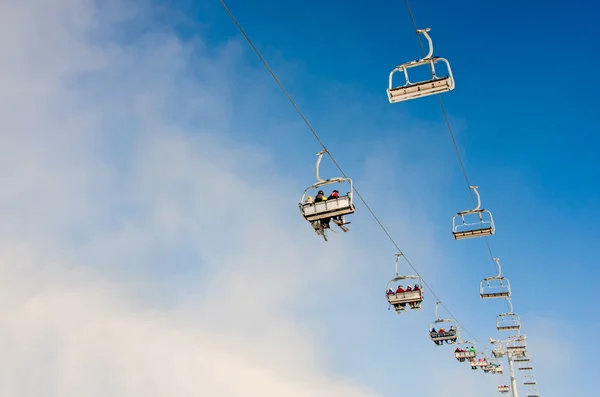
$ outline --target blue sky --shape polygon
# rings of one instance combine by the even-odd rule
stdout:
[[[296,210],[302,190],[314,182],[314,163],[319,146],[217,2],[107,2],[99,5],[87,0],[62,0],[0,5],[4,60],[0,80],[8,92],[0,102],[0,141],[4,186],[0,191],[0,275],[3,281],[0,330],[4,328],[1,395],[79,395],[93,385],[98,395],[255,395],[322,396],[336,394],[364,397],[416,390],[429,397],[460,387],[465,397],[494,392],[499,380],[455,362],[450,347],[435,347],[426,334],[434,315],[434,298],[428,292],[421,312],[399,316],[388,310],[382,292],[394,273],[394,248],[360,202],[349,234],[333,233],[328,244],[318,238]],[[599,196],[594,90],[599,83],[579,78],[598,64],[597,54],[584,55],[599,30],[591,20],[595,5],[571,3],[569,7],[490,5],[468,2],[441,4],[431,1],[411,4],[419,27],[430,27],[436,53],[452,62],[457,89],[442,96],[472,183],[479,185],[484,207],[493,211],[498,231],[489,241],[513,287],[514,307],[523,322],[542,395],[592,392],[593,378],[584,361],[598,351],[587,344],[589,330],[598,324],[593,284]],[[463,325],[480,340],[503,337],[495,329],[495,316],[507,309],[503,301],[482,301],[478,296],[479,281],[495,272],[483,240],[454,241],[451,236],[451,216],[472,206],[436,97],[390,105],[385,94],[389,70],[422,54],[403,2],[350,5],[340,2],[289,4],[266,1],[251,4],[232,0],[227,3],[335,157],[412,262]],[[331,163],[324,158],[321,176],[338,176]],[[556,290],[575,291],[575,300],[551,296]]]

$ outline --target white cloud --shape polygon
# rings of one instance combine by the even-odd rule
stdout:
[[[153,34],[125,47],[99,40],[93,45],[86,39],[91,28],[112,22],[88,1],[69,1],[2,3],[0,10],[2,27],[9,26],[0,43],[5,49],[0,78],[5,89],[0,106],[2,171],[0,276],[2,280],[0,322],[2,351],[0,393],[4,396],[51,395],[230,396],[251,394],[313,396],[337,394],[364,396],[373,394],[343,381],[330,378],[320,362],[319,344],[292,314],[306,292],[327,282],[348,258],[334,243],[308,253],[301,245],[317,239],[302,222],[290,194],[292,183],[277,177],[267,152],[233,144],[227,139],[228,131],[214,129],[232,109],[228,104],[232,87],[219,79],[239,56],[240,46],[234,42],[213,56],[191,55],[192,47],[166,34]],[[192,61],[197,61],[198,82],[184,68]]]

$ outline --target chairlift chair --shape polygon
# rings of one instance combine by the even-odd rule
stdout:
[[[536,387],[534,386],[531,386],[527,392],[527,397],[539,397],[539,392],[538,392]]]
[[[518,363],[521,362],[530,362],[530,359],[526,357],[521,357],[517,358],[514,358],[513,361]]]
[[[479,357],[474,359],[471,365],[475,366],[482,369],[486,368],[489,364],[490,365],[486,358],[484,357]],[[483,359],[483,361],[478,361],[480,360],[478,359]],[[487,369],[486,371],[483,372],[487,372]],[[480,352],[479,354],[481,354]]]
[[[477,344],[473,343],[475,342],[467,341],[459,341],[455,344],[458,345],[466,345],[467,347],[464,351],[454,352],[454,355],[457,360],[466,362],[476,357],[476,348],[473,347]],[[468,346],[470,346],[474,349],[470,351]]]
[[[476,353],[468,350],[464,351],[458,352],[454,352],[455,358],[461,360],[463,359],[468,360],[474,358],[476,355]]]
[[[497,348],[493,350],[492,351],[492,355],[496,358],[503,358],[505,355],[504,349],[503,351],[502,348]]]
[[[513,312],[513,308],[511,300],[507,298],[507,301],[509,305],[509,312],[500,314],[496,317],[496,327],[498,331],[519,331],[521,327],[521,324],[519,316]]]
[[[345,232],[350,230],[345,226],[351,222],[345,222],[342,217],[351,214],[355,213],[355,207],[353,203],[353,185],[351,179],[341,177],[324,180],[320,178],[319,173],[320,164],[323,154],[327,152],[325,150],[317,153],[318,158],[316,165],[316,176],[317,182],[304,190],[299,205],[300,210],[303,217],[310,222],[317,234],[322,236],[327,242],[327,237],[326,228],[320,224],[321,220],[329,218],[337,218],[332,221]],[[330,184],[344,183],[345,182],[349,183],[350,188],[347,194],[334,198],[319,202],[308,202],[305,200],[307,193],[310,189],[317,189]]]
[[[524,357],[526,350],[526,335],[516,335],[510,338],[512,339],[506,342],[506,350],[514,356],[517,357]]]
[[[459,330],[457,324],[454,320],[446,319],[440,319],[438,316],[438,306],[440,302],[436,302],[435,313],[436,317],[435,321],[431,323],[430,328],[430,337],[432,341],[437,345],[439,344],[435,342],[442,342],[446,341],[446,343],[454,345],[458,339],[459,335]],[[445,328],[444,332],[439,333],[439,329],[441,324],[450,324],[447,330]],[[432,331],[437,327],[438,331],[434,332]]]
[[[458,212],[453,218],[453,235],[456,240],[478,237],[483,237],[493,235],[495,232],[495,226],[491,212],[480,208],[481,204],[481,199],[477,189],[479,186],[469,186],[475,192],[477,199],[477,205],[474,209]],[[473,215],[478,217],[479,221],[477,222],[472,221]]]
[[[498,387],[498,391],[503,394],[508,393],[510,391],[510,387],[507,385],[499,385]]]
[[[523,381],[523,384],[526,386],[536,386],[536,382],[535,378],[531,375],[528,375],[527,377],[526,375]]]
[[[492,277],[485,278],[481,281],[480,286],[480,296],[482,299],[501,298],[509,298],[511,294],[510,284],[509,280],[501,276],[501,267],[499,262],[499,258],[494,258],[498,271],[497,275]]]
[[[530,364],[525,364],[518,367],[518,369],[522,371],[531,371],[533,370],[533,366]]]
[[[399,314],[406,311],[406,305],[408,304],[411,310],[420,310],[423,299],[423,284],[422,280],[419,276],[409,275],[398,275],[398,262],[402,254],[396,254],[396,260],[395,265],[396,277],[389,281],[386,288],[386,296],[388,303],[394,307],[395,311]],[[406,292],[396,293],[398,292],[388,293],[396,290],[395,285],[403,285],[406,280],[413,280],[418,281],[414,284],[410,283],[405,284],[411,286],[418,285],[419,289]]]
[[[390,72],[389,77],[389,86],[387,91],[389,102],[394,103],[441,93],[453,90],[455,88],[455,84],[451,68],[449,63],[445,58],[433,57],[433,43],[428,33],[430,28],[417,30],[417,34],[423,34],[426,38],[428,42],[429,50],[428,54],[422,59],[412,61],[399,65]],[[429,65],[432,75],[432,79],[414,83],[410,82],[408,74],[408,69],[417,67],[424,65]],[[443,77],[438,77],[435,68],[435,64],[441,61],[446,64],[448,75]],[[403,72],[406,82],[404,85],[394,87],[393,82],[393,77],[396,72]]]

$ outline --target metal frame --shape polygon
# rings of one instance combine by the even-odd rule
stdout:
[[[510,281],[506,278],[501,276],[501,266],[498,258],[492,258],[496,264],[498,271],[496,276],[484,278],[480,283],[480,296],[482,299],[509,298],[511,294]]]
[[[520,319],[518,315],[513,312],[513,307],[510,299],[506,299],[509,303],[510,307],[510,311],[506,313],[499,314],[496,318],[496,327],[498,331],[512,331],[514,330],[519,331],[521,327]]]
[[[523,385],[530,386],[534,386],[534,388],[537,384],[537,383],[534,376],[532,375],[528,375],[526,376],[525,376],[523,381]]]
[[[448,345],[449,344],[455,345],[459,338],[460,334],[459,328],[456,321],[448,319],[440,319],[438,316],[438,306],[440,302],[436,302],[435,310],[436,320],[430,324],[429,331],[430,337],[433,342],[440,341],[445,342],[443,341],[448,341]],[[436,325],[442,323],[449,323],[455,330],[455,335],[448,335],[449,333],[447,329],[441,336],[432,336],[431,329],[436,327]],[[436,334],[439,335],[439,333]]]
[[[475,193],[477,197],[477,204],[475,208],[471,210],[467,210],[457,213],[453,218],[453,233],[454,239],[458,240],[477,237],[481,237],[493,235],[495,232],[495,226],[491,212],[489,210],[481,209],[481,199],[477,189],[479,186],[469,186]],[[473,215],[475,214],[479,217],[479,222],[471,223],[467,223],[464,216]],[[474,225],[488,225],[485,227],[473,228]],[[463,221],[460,223],[456,223],[459,218]]]
[[[472,347],[474,347],[475,351],[472,351],[454,352],[454,355],[457,360],[464,359],[467,361],[465,362],[470,362],[471,359],[475,358],[477,354],[476,343],[472,341],[459,341],[454,344],[457,345],[469,345]]]
[[[515,357],[524,357],[526,353],[527,349],[526,342],[526,335],[512,335],[506,342],[506,351],[510,353]]]
[[[420,310],[423,299],[423,282],[421,277],[413,275],[399,275],[398,270],[398,266],[399,258],[404,254],[396,254],[395,267],[395,271],[396,277],[389,281],[386,288],[386,297],[390,305],[394,306],[396,312],[399,314],[406,311],[406,304],[414,303],[414,305],[409,309],[414,310]],[[403,280],[410,280],[418,280],[419,291],[413,291],[401,293],[387,294],[391,284]],[[400,305],[404,303],[404,307]]]
[[[319,175],[320,162],[321,162],[323,155],[328,151],[324,150],[316,154],[318,158],[316,163],[315,174],[317,182],[304,190],[299,204],[298,205],[301,213],[304,218],[311,223],[316,233],[324,237],[327,242],[327,237],[324,230],[317,222],[322,219],[352,214],[356,211],[353,202],[353,184],[351,178],[344,178],[340,177],[323,180]],[[340,195],[338,198],[316,203],[305,203],[305,198],[308,190],[322,187],[327,185],[348,182],[350,186],[349,192],[345,196]],[[344,232],[349,230],[344,227]],[[343,226],[338,224],[339,228]]]
[[[527,397],[539,397],[539,393],[536,386],[531,386],[527,392]]]
[[[424,58],[399,65],[390,72],[389,77],[389,83],[387,91],[388,98],[390,103],[395,103],[450,91],[455,88],[455,84],[450,64],[445,58],[433,57],[433,44],[431,38],[428,33],[431,29],[427,28],[417,30],[417,34],[422,34],[426,37],[429,48],[429,52]],[[432,79],[415,83],[410,82],[408,74],[408,69],[420,66],[427,64],[431,67]],[[441,61],[446,64],[448,75],[443,77],[437,77],[435,68],[435,64]],[[393,75],[397,72],[403,72],[406,82],[403,86],[393,87]]]

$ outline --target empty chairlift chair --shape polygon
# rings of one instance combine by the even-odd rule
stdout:
[[[526,386],[536,386],[536,381],[534,377],[530,375],[531,376],[525,376],[524,381],[523,379],[523,384]]]
[[[390,103],[394,103],[441,93],[455,89],[455,84],[451,68],[449,63],[445,58],[433,57],[433,42],[428,34],[430,28],[425,29],[417,30],[417,34],[422,34],[426,37],[429,48],[429,52],[424,58],[412,61],[399,65],[390,72],[389,79],[389,86],[387,92],[388,98]],[[429,66],[431,73],[431,79],[414,83],[410,81],[408,74],[408,69],[418,67],[425,65]],[[448,76],[438,77],[435,66],[440,61],[445,63],[448,72]],[[396,72],[403,72],[406,83],[402,85],[394,87],[393,81],[393,77]]]
[[[518,368],[518,370],[523,371],[532,371],[533,369],[533,367],[531,363],[529,362],[525,363],[521,363]]]
[[[389,281],[386,288],[386,296],[388,303],[394,307],[395,311],[399,314],[406,311],[407,307],[413,310],[420,310],[423,299],[423,284],[422,280],[419,276],[409,275],[398,275],[398,262],[402,254],[396,254],[396,260],[395,265],[396,277]],[[403,285],[404,292],[397,292],[400,285]],[[411,287],[411,291],[406,291],[408,285]],[[416,285],[418,289],[413,288]]]
[[[481,204],[481,199],[477,189],[479,186],[469,186],[475,192],[477,199],[477,205],[474,209],[458,212],[453,218],[453,235],[456,240],[478,237],[483,237],[493,235],[495,232],[495,227],[492,215],[490,211],[480,208]]]
[[[503,298],[509,298],[511,294],[510,285],[509,280],[501,276],[501,267],[499,262],[499,258],[494,258],[498,271],[497,275],[493,277],[484,278],[480,284],[480,296],[482,299]]]
[[[536,387],[534,386],[535,387],[530,387],[530,388],[527,392],[527,397],[539,397],[539,392],[538,392]]]
[[[530,362],[530,359],[526,357],[518,357],[520,358],[516,358],[512,361],[519,363]]]
[[[325,180],[321,179],[319,175],[319,168],[322,157],[326,151],[317,152],[318,157],[315,171],[317,182],[304,190],[299,206],[302,216],[310,223],[317,234],[322,236],[327,242],[327,228],[322,225],[321,221],[328,218],[332,221],[346,233],[350,230],[345,226],[350,223],[344,221],[343,216],[352,214],[356,211],[353,202],[353,187],[351,178],[332,178]],[[340,195],[337,197],[318,202],[310,201],[305,200],[307,193],[310,189],[318,189],[324,186],[339,183],[349,183],[349,192],[345,195]]]
[[[505,356],[505,352],[500,348],[499,348],[492,350],[492,355],[496,358],[503,358]]]
[[[525,357],[526,352],[527,348],[526,343],[526,335],[516,335],[510,337],[506,344],[506,350],[515,358]]]
[[[506,299],[509,302],[510,310],[509,312],[500,314],[496,317],[496,327],[498,331],[519,331],[521,327],[520,319],[517,314],[513,313],[513,309],[512,304],[510,299]]]
[[[430,328],[430,337],[433,342],[437,345],[442,345],[444,341],[449,344],[455,344],[458,339],[459,335],[457,324],[454,320],[446,319],[440,319],[438,316],[438,306],[440,302],[436,302],[435,313],[436,317],[435,321],[431,323]],[[440,328],[444,330],[440,333]]]

